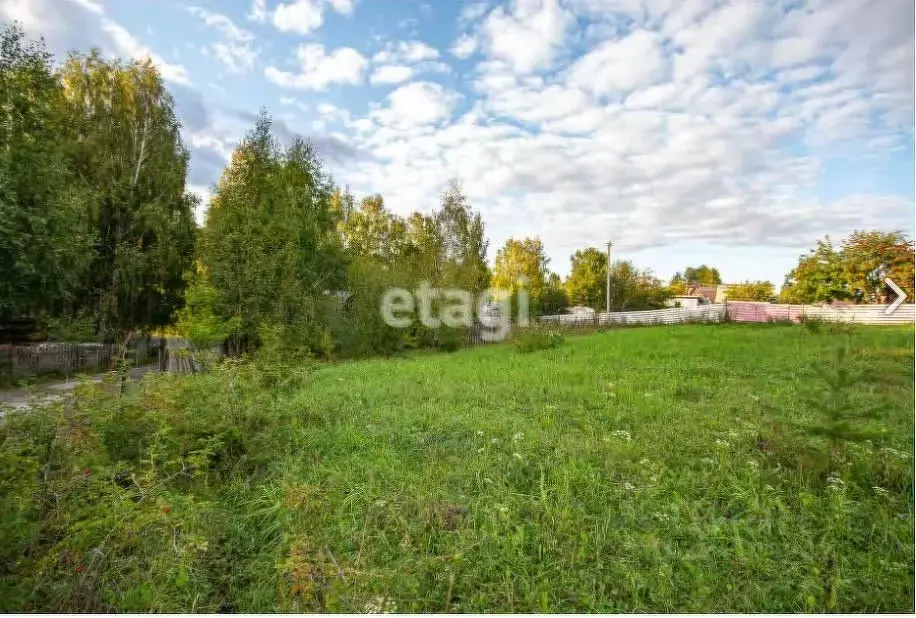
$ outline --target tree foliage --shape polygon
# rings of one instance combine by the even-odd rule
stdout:
[[[696,267],[688,267],[684,270],[683,277],[688,283],[695,283],[703,285],[717,285],[723,283],[719,272],[716,268],[707,266],[706,264]]]
[[[843,241],[839,249],[835,248],[829,237],[817,241],[816,247],[807,254],[799,257],[799,262],[787,276],[780,297],[782,302],[803,304],[810,303],[829,303],[840,299],[860,303],[875,303],[886,302],[895,297],[884,282],[885,278],[889,277],[908,294],[908,301],[912,302],[914,273],[914,243],[901,232],[856,231]]]
[[[87,228],[86,191],[79,185],[68,160],[67,143],[61,139],[69,120],[64,111],[64,92],[59,78],[53,71],[52,58],[41,43],[27,42],[20,27],[12,26],[0,33],[0,188],[0,319],[54,316],[78,302],[79,289],[92,255],[92,236]]]
[[[327,292],[339,290],[344,281],[344,269],[334,215],[331,207],[332,185],[312,147],[300,138],[284,149],[271,134],[271,118],[263,111],[253,128],[237,147],[216,188],[201,236],[199,253],[203,270],[216,293],[215,312],[221,319],[237,319],[236,340],[240,345],[258,343],[265,328],[284,339],[290,347],[314,354],[325,354],[330,348],[330,333],[323,315],[329,302]]]
[[[574,306],[586,306],[596,310],[604,310],[606,303],[607,271],[607,254],[592,246],[582,250],[577,250],[571,258],[571,271],[566,283],[566,290],[570,303]]]
[[[510,237],[502,248],[498,249],[495,259],[492,277],[492,287],[509,294],[514,294],[523,288],[527,289],[531,300],[535,302],[541,299],[547,284],[549,258],[546,256],[542,241],[538,238],[526,238],[519,240]]]
[[[726,294],[727,300],[769,302],[776,298],[773,282],[768,281],[746,281],[742,283],[729,285]]]

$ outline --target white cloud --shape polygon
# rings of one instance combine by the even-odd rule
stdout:
[[[483,32],[489,52],[496,58],[507,60],[519,73],[527,73],[537,69],[549,67],[558,51],[562,49],[568,30],[573,26],[574,20],[573,15],[559,4],[559,0],[513,0],[511,11],[506,11],[502,6],[491,11],[483,24]]]
[[[222,35],[222,39],[211,46],[214,55],[234,73],[242,73],[253,69],[259,50],[253,46],[254,36],[250,31],[240,28],[227,16],[198,7],[193,6],[188,8],[189,12],[199,18],[204,24],[215,29]]]
[[[570,76],[571,83],[599,95],[617,92],[626,92],[651,85],[663,77],[667,66],[667,60],[661,46],[662,42],[660,35],[644,30],[636,30],[623,39],[605,42],[595,48],[580,59],[572,66]]]
[[[372,60],[377,63],[400,63],[405,64],[416,63],[429,60],[436,60],[439,56],[439,52],[427,44],[420,41],[400,41],[395,44],[389,43],[386,48],[378,52],[373,56]]]
[[[475,37],[468,34],[464,34],[457,39],[450,51],[455,56],[462,59],[470,57],[477,50],[477,41]]]
[[[269,16],[266,5],[266,0],[252,0],[251,6],[247,18],[248,20],[262,23],[266,21]]]
[[[281,70],[271,65],[266,68],[265,75],[269,80],[281,86],[304,89],[321,90],[334,83],[357,85],[363,81],[363,74],[368,64],[367,60],[355,49],[348,47],[335,49],[330,54],[326,54],[322,45],[313,43],[300,45],[296,54],[300,70],[299,74]]]
[[[181,84],[190,84],[191,80],[184,66],[167,62],[138,41],[130,32],[116,22],[102,15],[101,20],[101,29],[110,36],[115,48],[115,55],[125,56],[137,59],[150,58],[157,67],[165,80]]]
[[[376,68],[370,77],[370,83],[375,84],[397,84],[408,80],[413,76],[414,71],[411,67],[404,65],[384,65]]]
[[[289,3],[279,4],[271,15],[271,20],[275,28],[282,32],[291,32],[304,35],[318,29],[323,24],[325,8],[329,7],[339,13],[346,15],[352,14],[354,9],[354,0],[294,0]],[[267,14],[263,4],[258,7],[260,12],[256,13],[266,19]],[[252,14],[256,14],[253,6]]]
[[[878,194],[819,200],[825,156],[834,160],[842,144],[849,144],[854,158],[884,156],[913,141],[913,65],[912,7],[901,1],[836,0],[799,7],[785,3],[725,2],[719,4],[626,0],[571,0],[561,3],[520,0],[509,9],[480,10],[478,25],[462,35],[480,40],[482,58],[472,71],[475,98],[461,116],[453,117],[458,98],[436,85],[406,84],[391,94],[386,105],[348,123],[356,145],[376,155],[335,175],[358,191],[381,192],[399,213],[426,208],[450,176],[461,177],[474,205],[482,210],[494,248],[511,235],[540,235],[561,269],[571,251],[613,235],[622,252],[683,242],[712,246],[752,244],[804,248],[824,233],[841,235],[859,227],[913,228],[913,198]],[[568,8],[589,12],[602,38],[592,39],[574,25]],[[573,41],[587,49],[570,63],[562,46]]]
[[[370,115],[384,125],[406,130],[436,124],[449,118],[459,98],[458,94],[443,88],[440,84],[429,82],[413,82],[398,88],[387,96],[388,106],[374,112]]]

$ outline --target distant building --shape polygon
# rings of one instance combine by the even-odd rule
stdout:
[[[693,309],[710,304],[710,300],[704,296],[698,295],[679,295],[671,297],[666,303],[668,307],[673,307]]]
[[[726,299],[726,293],[731,284],[706,285],[694,284],[689,284],[687,296],[701,296],[705,298],[711,303],[724,303]]]

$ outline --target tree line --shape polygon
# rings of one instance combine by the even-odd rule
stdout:
[[[417,321],[402,330],[384,324],[379,309],[380,298],[389,287],[415,288],[422,280],[438,288],[457,288],[476,295],[490,286],[512,299],[524,288],[529,294],[531,314],[554,314],[574,305],[603,310],[609,267],[612,311],[663,308],[672,295],[686,293],[688,283],[721,284],[720,272],[709,266],[689,267],[666,283],[627,260],[608,264],[605,254],[593,246],[574,252],[566,280],[551,270],[540,238],[509,239],[496,253],[492,270],[486,261],[488,243],[481,214],[473,209],[458,182],[449,183],[430,212],[400,216],[388,208],[381,194],[358,198],[335,182],[309,141],[299,138],[281,144],[265,110],[234,150],[214,190],[204,225],[198,229],[192,216],[198,199],[186,189],[189,151],[182,141],[174,102],[152,62],[106,59],[97,51],[71,54],[58,66],[42,42],[28,41],[19,27],[10,26],[0,38],[0,324],[27,318],[55,339],[121,341],[135,333],[172,328],[199,345],[226,343],[238,350],[267,346],[322,357],[390,353],[413,347],[457,347],[466,335],[459,328],[430,328]],[[794,302],[820,302],[844,299],[868,303],[880,298],[883,276],[891,275],[912,294],[913,243],[900,233],[856,232],[837,249],[824,240],[787,276],[781,297]],[[729,289],[729,298],[775,299],[771,282],[747,282]]]

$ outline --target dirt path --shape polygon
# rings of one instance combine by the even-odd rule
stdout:
[[[32,387],[14,389],[0,390],[0,416],[3,416],[3,407],[9,407],[15,409],[26,409],[43,406],[63,398],[70,394],[80,382],[73,379],[36,385]],[[133,381],[140,380],[146,373],[158,371],[158,365],[152,364],[134,368],[130,370],[129,379]],[[95,384],[102,383],[104,374],[97,374],[89,377],[88,381]]]

